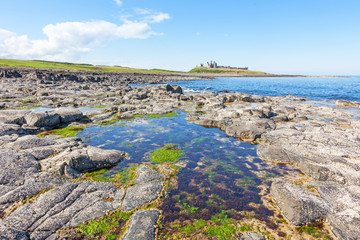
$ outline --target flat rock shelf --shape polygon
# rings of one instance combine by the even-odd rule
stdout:
[[[184,93],[181,87],[174,85],[148,85],[136,87],[127,84],[139,82],[163,82],[166,78],[158,81],[156,75],[127,76],[118,80],[116,75],[93,76],[89,73],[71,75],[31,70],[13,72],[6,68],[6,74],[1,74],[0,89],[0,239],[359,239],[360,199],[359,103],[342,100],[333,105],[324,104],[293,96],[270,97],[234,92],[200,92]]]

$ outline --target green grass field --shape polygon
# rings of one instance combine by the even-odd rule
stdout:
[[[189,73],[204,74],[228,74],[247,75],[265,75],[266,73],[259,71],[244,70],[236,69],[232,69],[220,68],[212,69],[204,67],[196,67],[189,71]]]
[[[61,62],[48,61],[38,60],[20,60],[4,59],[0,59],[0,66],[13,67],[35,68],[38,69],[57,69],[77,71],[87,71],[108,72],[131,73],[139,73],[160,74],[183,73],[187,72],[165,70],[161,69],[140,69],[132,68],[117,66],[105,66],[86,64],[75,63]],[[266,73],[258,71],[245,70],[231,69],[220,68],[214,69],[195,67],[187,73],[198,74],[223,74],[246,75],[265,75]]]
[[[0,59],[0,66],[15,67],[35,68],[44,69],[58,69],[78,71],[87,71],[110,72],[114,72],[137,73],[165,74],[172,73],[185,73],[183,72],[166,70],[158,69],[140,69],[130,68],[118,66],[100,66],[88,64],[71,63],[63,62],[44,61],[40,60],[18,60],[4,59]]]

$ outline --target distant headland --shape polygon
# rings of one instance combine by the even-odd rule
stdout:
[[[240,67],[224,66],[219,66],[216,61],[212,61],[212,60],[209,62],[207,62],[206,67],[209,68],[215,69],[217,68],[230,69],[247,70],[248,70],[248,67]],[[204,67],[204,64],[202,63],[200,63],[200,66],[196,66],[196,67],[200,67],[200,68]]]

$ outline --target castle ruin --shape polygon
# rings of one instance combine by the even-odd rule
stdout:
[[[248,70],[248,67],[239,67],[223,66],[218,66],[217,62],[215,61],[210,61],[209,63],[208,61],[206,67],[212,69],[220,68],[229,69],[247,70]],[[204,64],[202,63],[200,63],[200,67],[204,67]]]

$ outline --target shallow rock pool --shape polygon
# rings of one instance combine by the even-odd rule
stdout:
[[[216,128],[206,128],[185,120],[186,112],[178,111],[175,117],[151,118],[144,116],[129,120],[121,120],[113,125],[103,126],[94,123],[78,135],[88,144],[105,149],[116,149],[129,153],[129,157],[106,174],[127,168],[135,164],[146,163],[151,165],[150,154],[156,150],[163,147],[167,144],[175,144],[177,148],[182,150],[183,154],[176,164],[179,170],[167,186],[160,205],[163,217],[163,222],[158,236],[167,238],[171,235],[178,234],[183,237],[188,237],[184,231],[188,225],[192,225],[199,221],[209,221],[216,226],[216,219],[232,219],[233,223],[248,216],[261,222],[271,229],[276,229],[277,225],[273,220],[274,212],[264,205],[262,197],[268,194],[268,187],[273,179],[284,175],[299,174],[297,170],[289,166],[274,165],[264,162],[257,157],[256,150],[257,146],[242,142],[234,138],[227,137],[225,133]],[[202,229],[191,229],[191,235]]]

